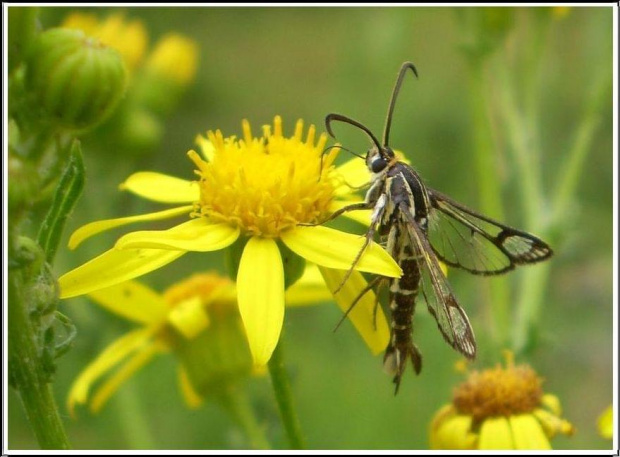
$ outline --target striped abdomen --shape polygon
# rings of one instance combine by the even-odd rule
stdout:
[[[422,361],[421,354],[412,341],[412,323],[421,276],[417,258],[410,244],[405,226],[400,223],[395,223],[391,227],[388,237],[388,248],[403,270],[403,275],[399,278],[390,279],[389,298],[391,313],[391,338],[384,357],[384,368],[393,375],[397,393],[409,357],[416,373],[420,373]]]
[[[426,231],[429,203],[425,188],[416,173],[409,167],[399,162],[388,173],[386,185],[389,196],[386,214],[382,226],[382,234],[387,236],[387,250],[399,264],[403,272],[401,278],[390,279],[391,338],[384,357],[384,368],[393,375],[397,392],[409,358],[416,373],[420,372],[422,364],[422,356],[412,340],[412,322],[415,309],[415,303],[421,280],[419,251],[413,247],[408,228],[409,219],[403,212],[408,212],[416,221],[422,229]]]

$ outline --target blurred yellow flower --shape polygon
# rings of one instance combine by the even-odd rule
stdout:
[[[609,439],[613,439],[613,409],[611,404],[601,415],[598,420],[598,426],[599,434],[604,438]]]
[[[89,403],[91,412],[98,412],[124,382],[157,355],[173,351],[180,362],[178,370],[180,388],[188,407],[198,407],[205,397],[252,373],[252,360],[236,306],[237,297],[234,282],[213,272],[196,274],[171,286],[161,294],[136,281],[130,281],[88,294],[95,303],[123,318],[135,323],[141,327],[130,331],[109,345],[85,368],[73,383],[68,396],[68,408],[73,416],[77,405]],[[328,300],[331,296],[324,284],[316,266],[308,267],[300,280],[286,291],[286,301],[289,306],[309,305]],[[92,386],[106,376],[106,380],[101,383],[91,396]]]
[[[124,14],[120,13],[111,14],[105,20],[99,21],[96,15],[78,12],[74,12],[67,17],[61,25],[64,28],[77,29],[81,30],[88,35],[101,41],[102,43],[115,49],[121,54],[130,70],[135,69],[141,61],[145,53],[148,43],[148,35],[145,27],[140,20],[134,20],[130,21],[125,19]]]
[[[145,70],[161,75],[182,85],[186,85],[193,80],[197,69],[198,55],[198,46],[194,41],[175,33],[169,33],[159,40],[145,62]]]
[[[356,199],[351,192],[351,183],[360,180],[360,172],[366,174],[364,163],[336,168],[332,164],[339,150],[334,148],[323,158],[326,134],[315,141],[315,129],[312,125],[303,141],[303,122],[298,120],[293,137],[283,137],[281,117],[276,116],[273,126],[263,126],[263,137],[253,137],[248,121],[243,122],[243,139],[224,138],[221,132],[208,132],[208,138],[198,137],[203,157],[191,149],[188,154],[197,168],[198,181],[189,181],[154,172],[138,172],[129,177],[120,187],[141,197],[162,203],[186,204],[159,212],[89,223],[73,233],[68,246],[73,249],[84,240],[100,232],[130,223],[184,216],[191,219],[167,230],[132,232],[120,238],[112,249],[59,278],[62,299],[88,293],[132,279],[164,266],[190,251],[203,252],[223,249],[238,241],[243,244],[237,274],[238,303],[255,365],[265,365],[278,342],[284,316],[285,271],[279,246],[280,242],[298,256],[318,265],[327,283],[335,290],[364,244],[364,238],[326,227],[304,225],[318,223],[334,211]],[[385,318],[379,308],[376,325],[373,318],[375,306],[374,294],[368,292],[348,316],[375,354],[384,350],[390,335]],[[376,243],[370,242],[355,269],[388,277],[398,277],[403,273],[392,257]],[[341,307],[346,310],[365,284],[365,280],[357,270],[334,297]]]
[[[470,373],[467,380],[456,388],[452,403],[441,408],[432,421],[430,433],[430,445],[432,449],[491,450],[509,449],[520,450],[542,450],[551,449],[549,439],[559,433],[570,435],[574,432],[573,426],[561,417],[561,408],[558,398],[550,394],[544,394],[542,390],[542,379],[527,365],[514,365],[511,355],[508,354],[506,368],[497,367],[480,372],[474,371]]]

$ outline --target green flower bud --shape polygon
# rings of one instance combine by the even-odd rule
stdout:
[[[84,130],[92,127],[106,118],[113,110],[124,94],[127,83],[127,72],[122,59],[116,50],[103,45],[96,39],[87,37],[82,31],[58,28],[49,30],[39,35],[33,44],[27,60],[26,81],[26,89],[46,116],[64,128],[72,130]]]

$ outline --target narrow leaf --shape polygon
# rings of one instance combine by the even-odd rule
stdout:
[[[37,241],[44,251],[46,255],[46,261],[51,264],[56,253],[67,218],[72,211],[81,193],[84,186],[85,175],[80,144],[78,140],[74,140],[68,162],[59,182],[50,208],[39,230]]]

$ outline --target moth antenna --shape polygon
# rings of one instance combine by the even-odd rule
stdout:
[[[412,62],[405,62],[401,67],[392,93],[387,115],[384,131],[383,138],[383,146],[387,147],[389,143],[389,136],[391,125],[393,112],[398,94],[402,85],[403,80],[407,70],[411,69],[417,79],[418,75],[417,70]]]
[[[334,148],[338,148],[346,151],[359,158],[363,159],[365,158],[364,156],[353,151],[347,148],[340,145],[333,145],[328,147],[323,150],[322,155],[323,155],[329,150]]]
[[[352,119],[342,115],[334,113],[326,115],[325,121],[326,129],[331,136],[335,138],[334,134],[331,127],[331,121],[338,121],[350,124],[364,131],[376,146],[380,152],[382,148],[378,140],[374,135],[367,127],[360,123]]]

